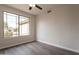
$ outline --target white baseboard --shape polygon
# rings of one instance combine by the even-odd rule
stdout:
[[[36,40],[38,41],[49,45],[54,46],[60,48],[71,51],[78,53],[79,53],[79,51],[72,49],[65,47],[58,45],[49,43],[49,42],[42,41],[40,40]]]

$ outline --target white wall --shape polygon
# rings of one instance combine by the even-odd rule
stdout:
[[[37,16],[37,22],[36,20],[37,24],[37,40],[51,45],[55,45],[55,46],[71,50],[77,52],[79,52],[79,5],[57,5],[52,9],[54,9],[55,7],[56,11],[51,11],[53,12],[49,14],[45,13],[41,14]]]
[[[4,5],[0,5],[0,49],[12,46],[17,45],[23,43],[25,43],[30,42],[35,40],[35,16],[21,11],[10,7]],[[4,33],[4,25],[3,20],[4,22],[3,17],[3,13],[4,11],[16,14],[21,15],[23,15],[27,17],[30,17],[30,21],[31,19],[30,24],[30,36],[24,36],[20,37],[8,38],[4,38],[3,31]]]

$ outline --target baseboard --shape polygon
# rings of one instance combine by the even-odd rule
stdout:
[[[79,53],[79,51],[75,50],[65,47],[58,45],[49,43],[44,41],[38,40],[36,41],[40,42],[53,46],[66,50],[71,51],[77,53]]]
[[[24,44],[34,42],[36,40],[31,40],[31,41],[19,42],[21,43],[13,44],[8,46],[0,47],[0,51],[2,49],[5,49],[13,47]]]

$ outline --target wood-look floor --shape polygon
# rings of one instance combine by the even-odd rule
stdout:
[[[0,55],[77,55],[79,54],[71,51],[69,51],[62,49],[52,46],[50,46],[46,44],[39,42],[31,42],[33,43],[29,43],[20,45],[13,47],[5,49],[0,50]]]

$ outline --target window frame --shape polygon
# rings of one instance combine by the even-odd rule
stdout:
[[[21,27],[21,29],[22,30],[22,27],[20,26],[22,26],[20,23],[21,19],[18,20],[20,20],[19,23],[19,36],[26,36],[30,35],[30,27],[29,30],[29,34],[27,35],[28,34],[20,35],[20,28]],[[27,23],[29,24],[29,28],[30,26],[30,21],[29,19]],[[23,17],[30,19],[27,17],[23,16],[18,16],[20,17],[18,18]],[[21,32],[22,34],[22,31],[21,31]]]
[[[18,16],[18,31],[17,36],[7,37],[4,36],[4,38],[11,38],[20,37],[23,36],[21,37],[26,36],[30,36],[31,33],[30,24],[31,26],[30,17],[23,15],[16,14],[11,12],[3,11],[3,23],[4,25],[4,12],[16,15]],[[27,35],[20,35],[20,29],[19,31],[20,27],[20,24],[19,26],[20,20],[20,16],[21,16],[25,17],[29,19],[29,34]],[[6,20],[7,22],[7,19]],[[5,26],[3,26],[3,27],[4,27]],[[4,34],[3,33],[3,35],[4,35]]]
[[[10,13],[4,12],[3,14],[7,15],[6,16],[6,17],[5,19],[4,17],[4,22],[8,24],[8,20],[10,19],[7,18],[8,16],[15,17],[15,28],[18,28],[18,15]],[[13,35],[15,36],[8,36],[11,37],[17,37],[18,35],[18,31],[16,31],[16,36],[14,33]],[[4,37],[8,37],[6,36],[4,35]],[[5,20],[6,18],[6,21]],[[8,29],[9,29],[9,28],[8,27]],[[4,30],[5,30],[5,29],[4,28]],[[4,33],[5,33],[5,32],[4,31]]]

